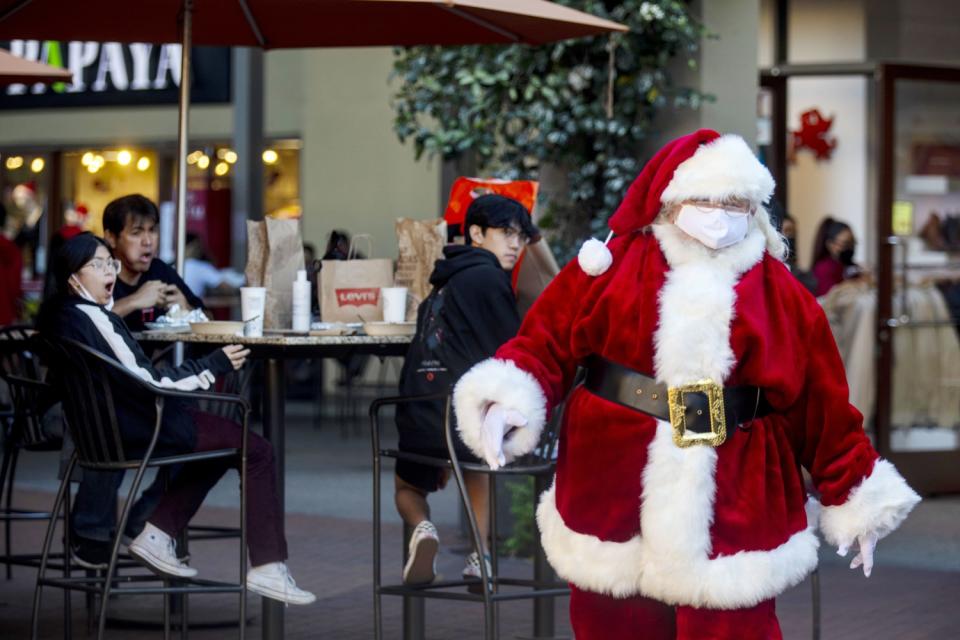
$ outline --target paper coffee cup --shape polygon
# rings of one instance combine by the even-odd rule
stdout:
[[[407,287],[390,287],[381,289],[381,294],[383,302],[383,316],[384,322],[393,323],[401,323],[405,321],[407,291]]]
[[[265,309],[266,289],[263,287],[241,287],[240,291],[241,295],[241,319],[245,322],[244,327],[243,335],[249,337],[259,337],[263,335],[263,324]],[[250,323],[246,321],[253,319]]]

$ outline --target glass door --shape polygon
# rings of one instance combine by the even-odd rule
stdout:
[[[878,260],[876,422],[880,453],[893,461],[916,489],[928,492],[960,491],[960,386],[960,126],[960,69],[883,65],[878,76],[879,144],[878,201]]]

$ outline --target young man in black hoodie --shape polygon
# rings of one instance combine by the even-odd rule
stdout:
[[[438,261],[430,278],[433,290],[419,307],[416,334],[406,356],[400,379],[400,394],[406,396],[445,392],[473,365],[493,355],[500,346],[515,335],[521,324],[509,275],[526,243],[540,238],[527,210],[517,201],[498,195],[483,195],[472,202],[467,212],[464,225],[465,245],[449,245],[444,250],[444,259]],[[395,498],[398,511],[405,522],[414,528],[403,578],[406,584],[430,583],[436,576],[435,561],[439,543],[436,527],[430,522],[427,494],[444,487],[449,476],[448,470],[398,459],[396,467]],[[396,417],[400,450],[442,458],[448,457],[443,434],[443,403],[439,401],[399,405]],[[465,472],[464,477],[483,541],[487,539],[489,531],[488,481],[484,475]],[[468,558],[462,575],[467,579],[480,577],[479,556],[474,552]],[[465,446],[458,441],[457,454],[460,461],[480,462]]]

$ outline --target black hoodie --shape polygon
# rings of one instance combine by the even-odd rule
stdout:
[[[508,272],[503,270],[494,254],[484,249],[468,246],[452,245],[444,248],[444,259],[438,261],[430,278],[433,289],[418,309],[416,334],[407,353],[400,378],[400,394],[404,396],[437,393],[452,389],[453,384],[473,365],[492,356],[501,345],[515,335],[521,324]],[[442,426],[443,404],[439,402],[402,405],[396,413],[401,450],[440,452],[445,448]],[[460,446],[460,454],[466,458],[467,449]]]

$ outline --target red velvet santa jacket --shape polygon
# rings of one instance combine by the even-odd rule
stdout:
[[[581,588],[618,597],[641,594],[669,603],[722,609],[747,607],[770,598],[801,581],[817,564],[816,503],[808,503],[799,466],[809,469],[824,506],[819,522],[828,541],[841,546],[853,543],[858,535],[872,530],[883,536],[895,529],[919,499],[889,462],[881,461],[864,434],[861,415],[849,403],[843,367],[825,316],[817,303],[780,262],[767,253],[764,234],[755,227],[740,244],[712,252],[668,223],[612,241],[613,266],[599,277],[589,277],[573,262],[558,275],[528,314],[517,337],[459,380],[454,399],[462,439],[480,455],[482,414],[490,401],[521,411],[529,420],[527,427],[514,431],[503,447],[508,460],[533,449],[550,410],[566,396],[577,367],[588,355],[597,354],[674,386],[709,379],[724,385],[757,385],[764,389],[775,412],[734,433],[719,447],[676,447],[669,423],[601,399],[579,386],[566,404],[555,484],[542,497],[536,515],[548,558],[559,575]]]

